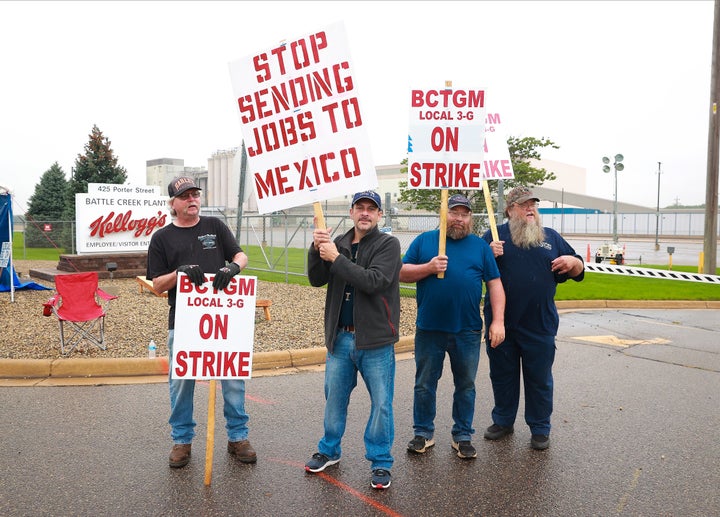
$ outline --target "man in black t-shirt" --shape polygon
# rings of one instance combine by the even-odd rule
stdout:
[[[169,202],[173,222],[153,234],[148,251],[147,278],[153,281],[153,286],[157,292],[168,292],[169,315],[168,322],[168,347],[172,364],[174,333],[177,273],[184,272],[195,285],[200,286],[206,282],[205,272],[215,272],[212,288],[219,290],[225,289],[233,278],[247,265],[248,259],[228,227],[216,217],[200,216],[201,190],[190,177],[179,177],[172,180],[168,186]],[[169,459],[169,467],[180,468],[188,464],[191,453],[191,443],[194,436],[193,401],[195,379],[173,379],[169,376],[171,437],[174,443]],[[244,409],[245,395],[245,385],[243,379],[229,380],[221,380],[228,439],[227,451],[244,463],[256,463],[256,454],[248,440],[248,416]]]

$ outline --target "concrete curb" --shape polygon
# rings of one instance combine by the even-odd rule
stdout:
[[[0,379],[67,379],[74,378],[90,379],[120,377],[144,377],[155,376],[161,379],[167,376],[169,367],[167,357],[153,358],[106,358],[6,359],[0,359]],[[568,300],[555,302],[558,310],[639,308],[644,309],[720,309],[720,301],[607,300]],[[324,347],[281,351],[259,352],[253,355],[253,372],[263,373],[268,371],[292,368],[300,368],[324,364],[326,352]],[[396,355],[414,351],[414,335],[401,337],[395,346]]]
[[[148,358],[74,358],[43,359],[0,359],[0,379],[77,378],[89,379],[94,378],[151,376],[167,376],[169,368],[168,357]],[[260,352],[253,355],[253,371],[259,371],[312,366],[325,363],[326,348],[322,347],[282,351]],[[414,347],[414,336],[402,337],[395,345],[396,354],[412,351]]]

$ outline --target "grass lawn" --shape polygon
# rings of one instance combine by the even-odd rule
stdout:
[[[701,301],[720,300],[720,284],[710,284],[686,281],[632,277],[610,274],[586,272],[584,281],[578,283],[571,280],[558,286],[556,300],[697,300]],[[248,273],[262,280],[274,282],[285,282],[302,285],[310,285],[304,273],[306,265],[306,249],[292,248],[246,246],[244,249],[249,258]],[[16,259],[57,261],[64,251],[51,248],[28,248],[23,258],[23,234],[15,232],[14,236],[13,253]],[[697,267],[673,265],[673,271],[697,272]],[[668,270],[668,265],[643,265],[644,268]],[[401,294],[405,296],[414,296],[414,289],[401,288]],[[285,265],[291,274],[284,274]],[[720,267],[715,272],[720,275]]]
[[[586,272],[583,282],[575,282],[570,280],[563,284],[559,284],[555,300],[696,300],[701,301],[720,300],[720,284],[709,284],[697,282],[636,277],[630,277],[622,275]],[[697,272],[697,267],[687,266],[673,266],[673,271]],[[668,270],[668,266],[652,265],[644,265],[643,268],[663,270]]]

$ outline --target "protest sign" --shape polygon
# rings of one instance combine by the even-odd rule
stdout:
[[[502,180],[514,178],[514,173],[507,143],[507,135],[502,126],[502,121],[499,113],[487,113],[485,121],[485,138],[483,164],[483,180]]]
[[[192,283],[186,274],[178,273],[175,322],[171,378],[176,379],[238,379],[251,377],[254,331],[257,277],[235,276],[224,290],[218,291],[212,288],[213,274],[205,274],[207,281],[199,287]]]
[[[248,155],[248,168],[258,205],[258,211],[262,214],[320,201],[353,192],[376,188],[377,181],[355,76],[351,64],[343,23],[336,23],[324,29],[255,53],[229,64],[233,89]]]
[[[422,189],[482,189],[482,165],[484,150],[485,126],[485,92],[481,89],[453,89],[449,84],[443,89],[411,89],[408,161],[408,187]]]

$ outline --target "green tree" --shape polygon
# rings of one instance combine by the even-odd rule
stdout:
[[[62,218],[65,208],[65,196],[68,184],[64,171],[56,161],[41,177],[40,181],[35,187],[35,191],[29,200],[29,204],[26,216],[29,222],[25,235],[25,245],[31,247],[53,247],[55,239],[59,237],[62,227],[59,222]],[[46,222],[51,225],[49,231],[45,226]]]
[[[65,208],[65,196],[68,183],[64,172],[59,164],[56,161],[41,177],[40,182],[35,186],[35,190],[29,201],[29,206],[26,214],[36,219],[55,220],[61,219]]]
[[[65,209],[63,215],[63,220],[75,222],[75,194],[88,192],[88,183],[121,184],[127,180],[127,173],[125,168],[118,165],[118,159],[114,154],[110,146],[110,140],[104,136],[98,127],[94,124],[88,142],[84,148],[85,154],[78,154],[69,180],[65,198]],[[74,240],[74,232],[68,227],[63,232],[61,243],[66,249],[73,249],[72,244]]]
[[[122,184],[127,180],[127,173],[125,168],[118,165],[118,159],[114,154],[110,146],[111,142],[108,138],[104,137],[100,129],[94,124],[88,142],[84,148],[85,154],[78,154],[71,175],[66,193],[64,218],[71,221],[75,220],[75,193],[87,193],[89,183]]]
[[[556,178],[554,173],[543,168],[534,167],[531,163],[532,159],[541,160],[541,150],[548,147],[556,149],[560,148],[554,142],[545,137],[540,138],[528,137],[511,137],[507,141],[511,161],[514,173],[514,178],[504,181],[504,188],[506,192],[518,185],[533,186],[540,186],[546,181],[550,181]],[[407,189],[407,181],[401,181],[399,185],[401,193],[398,202],[405,205],[409,208],[437,212],[440,205],[440,190],[424,189]],[[450,196],[457,193],[465,195],[470,201],[475,213],[486,213],[487,209],[483,192],[479,190],[467,190],[451,189],[447,192]],[[497,208],[497,197],[498,181],[488,181],[493,206]],[[405,159],[401,163],[407,166],[409,160]]]

